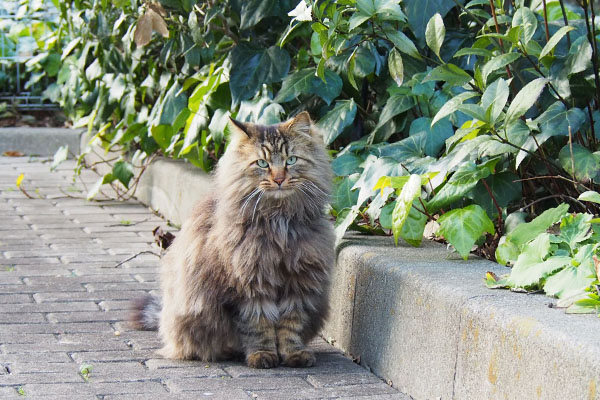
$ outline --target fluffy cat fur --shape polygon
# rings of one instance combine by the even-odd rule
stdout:
[[[289,366],[308,367],[315,363],[315,357],[306,344],[319,332],[328,313],[328,272],[334,261],[334,240],[333,229],[324,212],[330,190],[332,175],[328,157],[318,131],[313,127],[308,113],[304,112],[284,123],[268,126],[231,121],[231,141],[216,170],[214,177],[215,191],[199,203],[168,250],[162,264],[161,299],[143,299],[138,303],[132,321],[139,329],[158,329],[164,346],[160,351],[164,357],[176,359],[198,359],[208,361],[244,356],[248,365],[257,368],[270,368],[282,363]]]

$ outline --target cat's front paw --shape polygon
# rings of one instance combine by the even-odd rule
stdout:
[[[248,366],[253,368],[262,369],[266,369],[276,367],[279,363],[279,358],[277,352],[267,351],[257,351],[247,355],[246,360]]]
[[[316,360],[313,352],[309,350],[304,349],[302,350],[296,351],[288,354],[283,357],[283,364],[289,367],[310,367],[315,365]]]

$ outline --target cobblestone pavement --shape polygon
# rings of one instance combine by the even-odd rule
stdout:
[[[164,399],[168,398],[253,399],[349,398],[358,399],[408,399],[319,338],[312,345],[317,355],[317,366],[309,369],[278,368],[271,370],[255,370],[235,362],[206,363],[173,361],[160,358],[155,352],[159,345],[156,332],[131,331],[124,322],[130,300],[157,289],[158,257],[145,253],[117,267],[118,263],[142,251],[158,253],[151,230],[158,225],[167,227],[164,221],[136,202],[89,202],[68,196],[86,196],[72,181],[73,162],[66,162],[55,172],[49,172],[49,163],[23,158],[0,157],[0,398],[89,399]],[[14,183],[21,172],[25,175],[22,186],[35,199],[27,199]],[[82,177],[89,187],[97,178],[93,173],[83,170]]]

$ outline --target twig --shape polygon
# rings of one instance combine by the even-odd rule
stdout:
[[[485,179],[481,179],[481,181],[491,198],[497,210],[498,214],[498,229],[500,237],[503,230],[502,221],[503,223],[502,216],[502,210],[498,203],[489,186]]]
[[[546,41],[548,42],[550,39],[548,24],[547,19],[548,21],[547,13],[547,9],[546,0],[542,0],[543,8],[544,25],[545,29]]]
[[[494,2],[493,0],[489,0],[491,10],[495,25],[497,35],[498,34],[500,34],[500,30],[499,25],[497,18]],[[504,54],[505,53],[502,39],[498,38],[499,43],[501,52]],[[506,65],[506,69],[508,78],[512,78],[512,74],[508,65]]]
[[[19,184],[19,188],[22,193],[28,198],[31,199],[35,199],[35,198],[28,194],[24,188],[20,185]]]
[[[593,36],[593,31],[590,26],[589,15],[587,5],[588,1],[580,3],[580,6],[583,8],[587,31],[588,35],[587,36],[589,42],[592,48],[592,61],[593,65],[594,75],[596,90],[596,107],[600,106],[600,78],[598,70],[597,53],[597,48],[596,43],[595,36]]]
[[[530,203],[520,208],[519,207],[519,211],[523,211],[537,203],[550,199],[555,198],[567,199],[572,201],[576,203],[582,207],[582,209],[586,210],[587,209],[585,205],[575,198],[570,196],[559,194],[553,194],[555,195],[551,195],[541,198],[537,199]]]
[[[572,175],[574,180],[576,180],[575,171],[575,167],[573,151],[572,138],[572,133],[571,126],[568,127],[569,145],[571,159]],[[575,185],[575,190],[577,190],[577,188]]]
[[[146,218],[146,219],[132,223],[123,224],[123,223],[107,225],[104,227],[116,227],[129,226],[133,226],[146,222],[150,220],[150,218]]]
[[[114,266],[112,267],[115,268],[116,268],[129,261],[136,258],[141,255],[146,254],[151,254],[156,256],[160,258],[160,255],[155,253],[156,252],[151,251],[147,250],[149,251],[142,251],[120,262]]]
[[[429,213],[424,203],[423,202],[421,197],[419,195],[419,199],[418,197],[420,203],[423,208],[423,211],[417,209],[417,210],[422,212],[425,215],[431,220],[435,219],[429,214]]]
[[[560,5],[563,16],[563,19],[565,26],[569,26],[568,19],[565,8],[564,4],[564,0],[559,0]],[[571,46],[570,32],[566,32],[568,33],[566,34],[568,47],[570,48]]]
[[[526,178],[519,179],[512,181],[514,182],[518,182],[535,180],[542,179],[560,179],[566,181],[570,183],[579,184],[585,191],[590,190],[589,188],[584,185],[580,182],[567,178],[561,175],[557,175],[553,176],[546,175],[544,176],[537,176]]]

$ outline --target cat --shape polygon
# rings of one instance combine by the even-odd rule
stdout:
[[[139,301],[130,320],[137,329],[158,329],[163,345],[159,353],[166,358],[212,361],[244,357],[248,366],[256,368],[271,368],[281,364],[292,367],[308,367],[315,364],[315,355],[306,345],[320,332],[328,313],[329,272],[335,257],[333,228],[325,213],[333,177],[328,155],[319,132],[314,126],[307,111],[285,122],[267,126],[230,120],[230,142],[214,173],[215,190],[198,204],[167,251],[162,263],[161,284],[162,298],[146,298]]]

